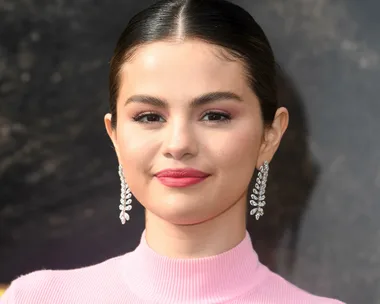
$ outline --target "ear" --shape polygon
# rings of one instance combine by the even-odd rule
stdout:
[[[116,128],[113,128],[112,123],[112,115],[109,113],[107,113],[104,118],[105,127],[109,137],[110,137],[111,140],[115,149],[118,159],[120,159],[119,156],[119,151],[117,141],[117,137]]]
[[[257,161],[256,167],[258,168],[266,161],[270,162],[271,161],[279,146],[283,135],[288,127],[289,119],[289,114],[286,108],[282,107],[277,109],[274,120],[270,126],[265,128],[263,137],[263,141],[260,148],[259,155]]]

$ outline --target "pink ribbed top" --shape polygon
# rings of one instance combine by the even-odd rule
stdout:
[[[153,303],[177,304],[184,303],[200,304],[213,303],[244,304],[249,303],[272,304],[338,304],[342,302],[336,300],[314,296],[296,287],[271,271],[259,262],[257,254],[252,247],[248,231],[244,240],[231,250],[215,256],[193,259],[176,259],[162,256],[153,251],[147,244],[144,230],[139,246],[133,251],[121,256],[113,258],[92,266],[70,270],[41,270],[20,277],[13,282],[1,299],[1,303],[36,303],[40,304],[49,303],[69,304],[67,303],[111,303],[115,304],[128,303],[134,304]]]

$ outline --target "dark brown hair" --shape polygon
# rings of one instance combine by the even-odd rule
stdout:
[[[239,60],[244,64],[249,84],[259,100],[263,119],[266,125],[273,121],[277,109],[276,74],[276,64],[272,49],[263,31],[250,14],[242,8],[230,2],[223,0],[161,0],[134,16],[130,21],[118,40],[110,65],[109,86],[109,93],[110,111],[112,115],[112,124],[114,128],[117,122],[116,103],[118,96],[120,81],[119,73],[122,66],[140,45],[154,42],[180,38],[197,39],[223,48],[230,57]]]

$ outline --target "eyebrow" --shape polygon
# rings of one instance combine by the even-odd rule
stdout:
[[[233,100],[238,102],[242,102],[243,100],[239,95],[230,91],[217,91],[215,92],[210,92],[202,95],[195,98],[191,101],[190,106],[194,108],[195,107],[223,100]],[[142,95],[133,95],[128,98],[124,105],[125,106],[130,103],[135,102],[143,103],[162,108],[168,107],[168,103],[166,100],[156,97],[148,95]]]

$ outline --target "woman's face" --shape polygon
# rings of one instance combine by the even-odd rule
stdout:
[[[258,99],[250,88],[245,77],[242,64],[237,61],[228,61],[219,56],[221,50],[216,47],[199,41],[186,41],[181,43],[157,42],[139,48],[130,61],[124,64],[120,74],[120,88],[117,103],[117,129],[111,129],[110,114],[106,115],[106,126],[115,146],[119,162],[123,167],[126,181],[135,197],[148,210],[163,219],[175,224],[196,224],[218,216],[239,201],[245,200],[247,188],[260,158],[264,132]],[[205,178],[157,177],[158,172],[167,169],[182,169],[191,168],[207,173]]]

